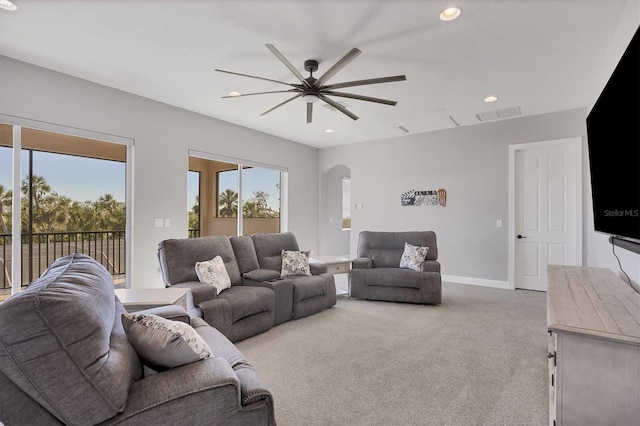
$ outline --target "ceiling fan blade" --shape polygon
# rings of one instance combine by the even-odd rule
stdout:
[[[297,94],[291,98],[290,98],[268,110],[259,115],[262,116],[263,116],[276,109],[295,99],[301,96],[302,94],[303,93],[299,93]]]
[[[403,81],[407,79],[405,75],[398,75],[395,76],[376,78],[359,80],[340,83],[329,85],[322,87],[322,89],[333,89],[366,85],[383,83],[399,81]]]
[[[398,102],[384,99],[371,97],[360,95],[348,93],[340,92],[329,91],[325,92],[324,91],[321,93],[328,95],[354,99],[359,100],[378,103],[395,106]]]
[[[362,52],[358,48],[353,48],[320,77],[316,82],[316,87],[323,85],[327,81]]]
[[[267,78],[261,77],[235,72],[218,69],[215,69],[214,71],[231,74],[241,76],[253,78],[268,81],[286,85],[294,87],[296,87],[296,86],[290,83],[288,83],[280,81]]]
[[[232,95],[222,96],[222,98],[237,98],[247,96],[259,95],[263,94],[282,93],[287,93],[300,91],[297,89],[289,89],[291,90],[274,91],[258,92],[252,93],[248,93],[237,95]]]
[[[303,84],[307,87],[309,87],[309,84],[295,67],[271,44],[266,44],[267,48],[289,69],[301,82]]]
[[[312,123],[312,117],[313,107],[313,103],[309,102],[307,104],[307,124]]]
[[[349,111],[336,102],[332,100],[326,96],[320,93],[319,97],[324,101],[333,107],[354,120],[358,120],[360,118],[359,117]]]

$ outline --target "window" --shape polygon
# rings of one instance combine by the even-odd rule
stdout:
[[[350,195],[351,191],[350,178],[342,178],[342,229],[347,230],[351,228],[351,197]]]

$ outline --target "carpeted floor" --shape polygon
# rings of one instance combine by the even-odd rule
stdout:
[[[505,290],[449,283],[443,283],[443,303],[438,306],[415,305],[357,300],[340,297],[333,308],[308,317],[282,324],[264,333],[237,343],[238,347],[255,367],[274,395],[276,420],[280,426],[330,425],[548,425],[546,293],[521,290]]]

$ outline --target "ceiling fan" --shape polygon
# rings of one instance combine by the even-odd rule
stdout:
[[[405,75],[392,76],[351,81],[333,84],[326,84],[326,82],[362,52],[358,48],[353,48],[343,57],[330,68],[317,80],[312,73],[318,70],[318,61],[311,59],[304,61],[304,69],[311,74],[305,79],[296,68],[271,44],[265,45],[293,74],[301,83],[288,83],[276,80],[245,74],[217,69],[215,71],[273,82],[286,85],[293,88],[286,90],[261,92],[224,96],[222,98],[231,98],[264,94],[295,92],[296,95],[262,113],[263,116],[297,98],[302,98],[307,104],[307,123],[312,123],[313,104],[320,99],[354,120],[360,118],[332,99],[329,96],[335,96],[395,106],[398,102],[389,100],[354,94],[338,91],[334,89],[407,80]]]

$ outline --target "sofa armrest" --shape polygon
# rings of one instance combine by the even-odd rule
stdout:
[[[371,269],[372,267],[372,259],[368,258],[360,257],[352,260],[352,269]]]
[[[422,268],[424,273],[425,272],[433,272],[440,273],[441,271],[441,267],[440,263],[436,260],[425,260]]]
[[[327,272],[327,268],[325,264],[323,263],[309,263],[310,269],[312,275],[320,275]]]
[[[228,336],[231,330],[232,322],[232,310],[228,300],[224,298],[217,298],[202,302],[199,306],[201,310],[203,320],[211,326],[220,331],[223,335]]]
[[[180,321],[189,324],[191,320],[189,315],[185,308],[179,305],[167,305],[146,309],[141,311],[138,313],[152,314],[157,315],[166,319],[176,321]]]
[[[225,420],[229,422],[230,418],[224,419],[241,410],[240,391],[241,386],[237,376],[225,358],[214,357],[172,369],[149,376],[132,384],[124,411],[108,421],[110,423],[138,425],[143,424],[201,424],[209,422],[213,424],[224,424]]]
[[[278,279],[281,278],[281,274],[279,272],[269,269],[256,269],[247,272],[242,275],[243,279],[251,280],[256,282],[260,282]]]
[[[196,306],[205,301],[217,298],[217,293],[216,289],[212,286],[208,284],[197,281],[188,281],[174,284],[170,287],[185,288],[190,289],[193,297],[193,302]]]

